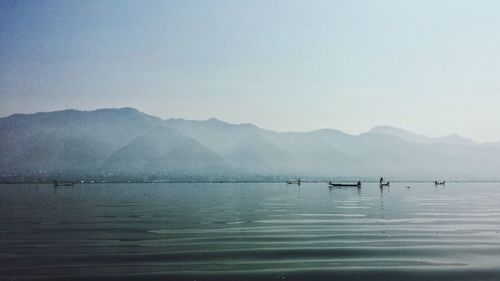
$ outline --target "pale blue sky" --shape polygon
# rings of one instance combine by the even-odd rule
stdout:
[[[324,127],[340,129],[349,133],[360,133],[380,124],[388,124],[431,136],[459,133],[479,141],[500,140],[500,1],[79,1],[43,1],[23,2],[2,0],[0,4],[0,117],[19,112],[49,111],[69,108],[84,109],[130,106],[163,118],[176,117],[191,119],[205,119],[213,117],[236,123],[249,122],[264,128],[282,131],[311,130]]]

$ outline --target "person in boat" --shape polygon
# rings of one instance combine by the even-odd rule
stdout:
[[[358,187],[359,186],[361,186],[361,181],[359,179],[357,182]]]
[[[302,184],[301,183],[301,179],[299,178],[297,182],[298,185]]]
[[[384,179],[383,178],[382,176],[379,181],[379,184],[382,184]]]

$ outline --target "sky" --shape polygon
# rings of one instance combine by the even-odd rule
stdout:
[[[456,133],[481,141],[500,141],[500,1],[207,1],[19,1],[1,0],[0,5],[0,116],[71,108],[85,110],[107,107],[134,107],[146,113],[165,118],[206,119],[214,117],[233,123],[252,123],[260,127],[280,131],[307,131],[322,128],[333,128],[354,134],[364,132],[377,125],[391,125],[429,136],[440,136]]]

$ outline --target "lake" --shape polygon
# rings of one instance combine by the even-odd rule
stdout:
[[[300,186],[281,183],[258,183],[176,184],[78,184],[73,187],[58,187],[30,184],[0,185],[0,280],[327,280],[500,280],[500,183],[448,183],[444,186],[435,186],[431,183],[394,183],[381,190],[376,183],[365,183],[362,188],[329,188],[326,183],[305,183]]]

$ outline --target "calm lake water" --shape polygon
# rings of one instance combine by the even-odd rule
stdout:
[[[331,189],[324,183],[306,183],[301,185],[224,183],[219,184],[83,184],[55,189],[50,185],[0,185],[0,280],[328,280],[500,280],[500,183],[447,183],[445,187],[426,183],[396,183],[382,190],[375,184],[365,183],[362,188]]]

